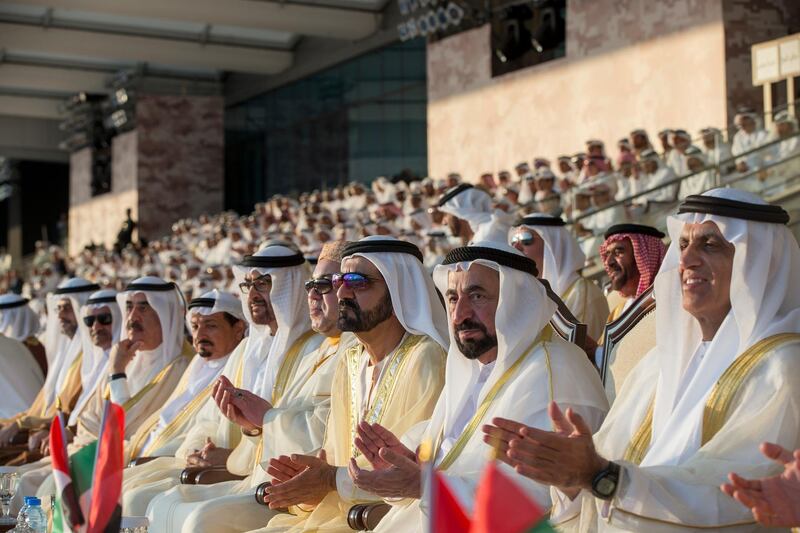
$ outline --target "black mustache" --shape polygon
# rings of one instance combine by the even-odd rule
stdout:
[[[138,331],[143,331],[143,326],[138,322],[129,322],[127,327],[131,330]]]
[[[346,309],[350,309],[357,312],[360,308],[355,300],[351,299],[339,299],[339,310]]]
[[[454,331],[457,332],[468,330],[479,330],[487,334],[488,334],[486,328],[482,323],[468,319],[454,327]]]

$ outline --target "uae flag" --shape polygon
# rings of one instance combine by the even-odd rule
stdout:
[[[545,518],[544,510],[511,478],[502,472],[494,460],[487,464],[476,494],[475,506],[470,533],[504,533],[551,532],[555,530]]]
[[[65,437],[65,427],[63,413],[59,412],[53,420],[50,429],[50,444],[51,460],[57,496],[57,504],[54,512],[53,523],[53,531],[57,533],[77,530],[84,522],[83,514],[79,504],[70,470]]]
[[[430,486],[431,514],[430,518],[429,531],[439,533],[463,533],[470,530],[470,521],[460,502],[448,485],[442,472],[434,471],[431,477]]]
[[[97,440],[82,448],[69,458],[69,469],[65,468],[66,460],[59,467],[54,454],[53,465],[58,495],[53,522],[53,533],[79,532],[84,533],[119,533],[122,512],[120,503],[123,469],[124,410],[118,405],[106,400],[100,434]],[[51,444],[54,428],[58,424],[54,421],[51,431]],[[63,436],[63,422],[59,422],[59,430]],[[62,457],[66,457],[66,447],[64,446]]]
[[[105,405],[104,414],[96,451],[96,456],[93,467],[93,481],[88,505],[87,520],[87,533],[119,533],[122,513],[120,503],[123,475],[124,461],[124,443],[125,414],[122,407],[107,400]]]

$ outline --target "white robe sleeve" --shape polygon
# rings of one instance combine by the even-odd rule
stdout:
[[[774,442],[790,450],[800,447],[800,360],[797,356],[797,343],[780,349],[769,355],[745,382],[734,398],[734,405],[725,424],[711,440],[686,461],[678,465],[642,467],[612,458],[623,465],[619,488],[613,500],[606,502],[594,499],[600,519],[620,528],[638,531],[671,531],[692,526],[708,528],[724,528],[754,523],[750,511],[720,491],[719,486],[726,481],[729,472],[735,472],[746,478],[759,478],[779,473],[780,467],[760,453],[759,446],[764,441]]]
[[[131,397],[130,391],[127,378],[125,377],[109,381],[110,398],[113,403],[120,405],[124,405]]]

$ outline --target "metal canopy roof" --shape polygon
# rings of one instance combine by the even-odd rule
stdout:
[[[367,38],[380,29],[383,10],[389,0],[53,0],[15,0],[0,5],[0,115],[58,118],[57,101],[77,92],[110,92],[109,83],[115,72],[126,69],[146,72],[151,76],[204,83],[220,81],[228,72],[266,76],[278,75],[293,65],[295,47],[304,37],[332,39],[345,44]]]

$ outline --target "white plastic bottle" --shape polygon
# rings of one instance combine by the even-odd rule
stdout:
[[[47,533],[47,518],[41,506],[41,502],[39,498],[32,498],[29,505],[26,522],[28,530],[32,533]]]

